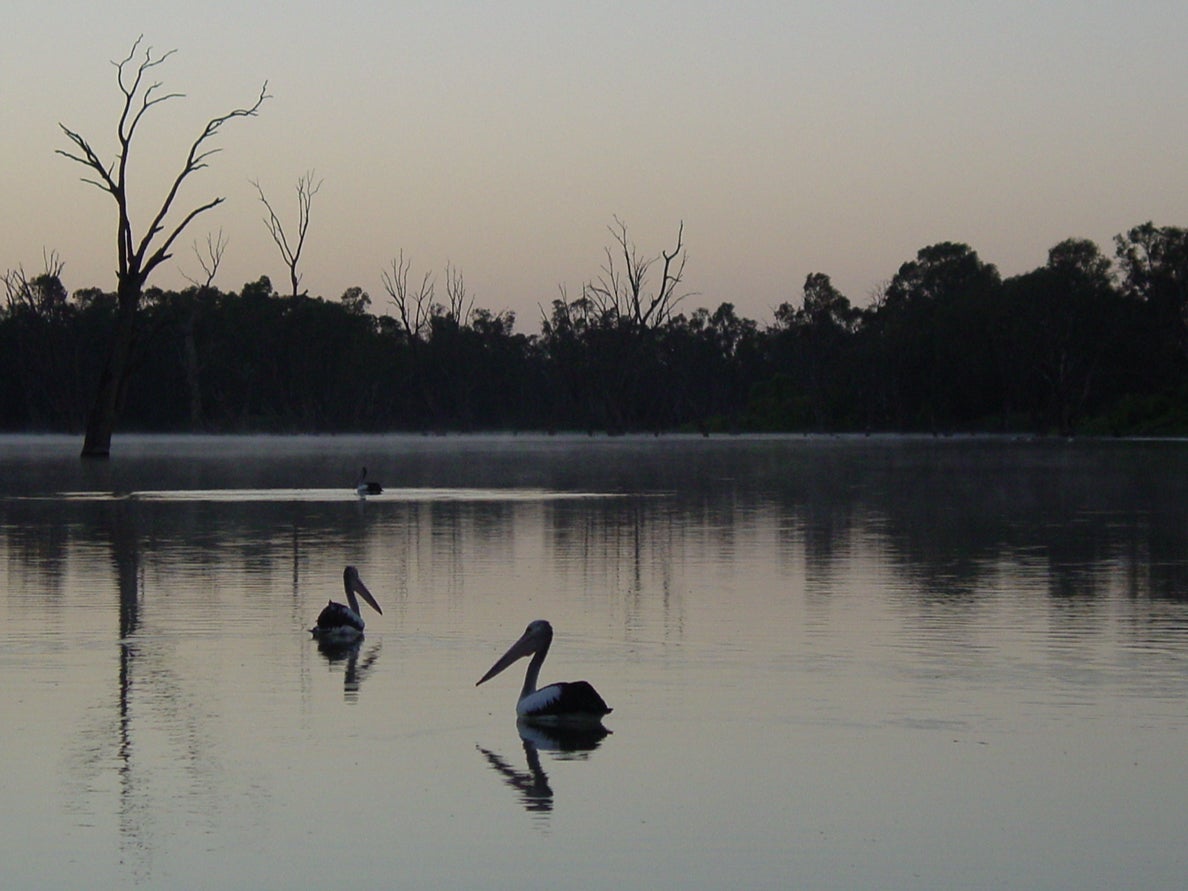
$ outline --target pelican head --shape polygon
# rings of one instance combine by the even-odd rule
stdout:
[[[359,614],[358,603],[355,596],[357,594],[371,607],[378,613],[382,615],[382,610],[360,577],[357,568],[352,565],[347,565],[344,570],[343,576],[344,588],[348,601],[355,612]]]
[[[539,654],[542,660],[550,645],[553,635],[552,625],[546,620],[535,620],[528,625],[524,633],[486,673],[476,684],[476,687],[495,676],[523,657]]]
[[[356,488],[357,493],[361,496],[371,494],[381,494],[383,489],[380,483],[367,480],[368,472],[365,466],[361,468],[357,479]]]

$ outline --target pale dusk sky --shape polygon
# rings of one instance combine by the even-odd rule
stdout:
[[[516,311],[519,331],[537,333],[542,305],[598,276],[617,215],[644,256],[671,248],[682,220],[687,250],[683,311],[732,301],[740,314],[765,324],[781,301],[799,302],[806,274],[823,271],[858,306],[923,246],[946,240],[966,242],[1007,277],[1043,265],[1048,249],[1068,236],[1090,238],[1112,256],[1112,236],[1140,223],[1188,226],[1188,5],[1181,2],[688,2],[584,3],[318,2],[94,3],[8,0],[0,68],[0,268],[41,272],[43,249],[58,251],[67,288],[114,287],[114,201],[79,178],[87,171],[54,152],[71,147],[57,124],[77,130],[110,162],[120,104],[114,69],[140,33],[156,53],[177,50],[154,74],[166,91],[186,94],[154,109],[143,122],[131,158],[138,238],[207,119],[253,102],[266,79],[271,96],[257,118],[231,121],[221,130],[209,168],[191,177],[173,209],[181,213],[218,195],[227,201],[195,222],[149,284],[178,289],[200,271],[190,246],[221,228],[229,244],[215,285],[230,292],[266,273],[283,292],[288,274],[266,230],[252,181],[257,179],[289,228],[296,227],[295,182],[310,169],[322,180],[300,269],[308,293],[334,300],[353,285],[369,291],[375,312],[389,306],[380,276],[402,250],[415,278],[432,271],[443,295],[447,262],[460,270],[477,307]]]

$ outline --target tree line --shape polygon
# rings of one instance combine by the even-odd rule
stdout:
[[[269,96],[265,82],[253,102],[209,119],[198,132],[151,216],[136,223],[130,210],[128,160],[144,119],[160,104],[179,98],[153,77],[174,51],[157,53],[139,37],[114,67],[121,97],[114,160],[106,162],[86,135],[60,124],[69,147],[57,153],[84,168],[83,181],[109,195],[116,211],[116,292],[91,288],[68,294],[57,254],[47,254],[43,273],[29,278],[21,268],[5,273],[6,303],[0,310],[0,429],[84,430],[83,457],[106,457],[117,420],[133,429],[258,431],[557,429],[606,430],[1029,430],[1067,434],[1080,430],[1138,433],[1181,432],[1188,428],[1185,325],[1188,258],[1184,229],[1143,224],[1114,239],[1116,263],[1091,242],[1072,238],[1051,249],[1046,266],[1005,281],[966,244],[943,243],[926,247],[901,267],[868,308],[856,309],[823,273],[808,275],[800,303],[782,302],[766,327],[737,315],[732,304],[678,313],[685,260],[682,224],[674,248],[645,259],[617,218],[601,274],[571,300],[564,291],[542,314],[540,334],[518,334],[513,313],[475,309],[459,270],[447,266],[445,302],[436,300],[430,273],[416,282],[402,253],[381,276],[394,311],[373,315],[369,295],[356,286],[332,302],[301,293],[299,265],[319,181],[311,171],[297,181],[297,229],[286,229],[257,180],[266,225],[288,271],[290,292],[282,297],[265,276],[230,294],[213,287],[226,242],[208,235],[205,255],[194,246],[206,278],[181,292],[165,292],[147,284],[192,222],[224,201],[218,196],[187,208],[174,205],[182,186],[219,151],[214,141],[228,122],[256,117]]]
[[[335,299],[277,293],[267,276],[226,293],[212,284],[224,243],[208,240],[207,278],[181,291],[144,290],[119,417],[125,429],[145,431],[281,432],[514,430],[627,432],[698,431],[1023,431],[1044,434],[1188,434],[1188,229],[1142,224],[1116,237],[1112,259],[1090,240],[1070,239],[1051,248],[1046,265],[1007,279],[965,243],[932,244],[903,264],[866,307],[857,307],[822,273],[809,274],[798,298],[780,304],[767,324],[740,317],[731,303],[682,312],[683,229],[671,250],[642,257],[617,219],[601,273],[571,299],[564,291],[542,310],[537,333],[520,333],[513,313],[476,308],[459,270],[447,266],[444,297],[436,294],[434,276],[414,277],[402,254],[383,275],[387,311],[373,312],[370,294],[354,286]],[[5,273],[6,301],[0,309],[0,429],[75,432],[85,429],[112,337],[121,323],[120,294],[89,287],[69,293],[61,281],[62,262],[50,253],[40,274]]]

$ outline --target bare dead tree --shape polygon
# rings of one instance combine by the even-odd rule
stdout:
[[[28,418],[36,425],[64,426],[68,429],[78,429],[85,414],[85,407],[78,395],[82,369],[76,326],[71,322],[69,314],[69,293],[60,279],[65,265],[56,251],[43,250],[43,271],[33,276],[28,275],[22,265],[3,274],[7,312],[16,332],[13,345],[16,356],[14,364]]]
[[[205,278],[192,277],[184,272],[183,276],[202,292],[211,291],[228,242],[220,228],[217,234],[207,233],[205,251],[201,250],[197,241],[192,244],[192,250],[199,265]]]
[[[299,285],[301,277],[297,270],[310,222],[310,212],[313,198],[321,188],[323,181],[319,179],[315,184],[313,171],[308,171],[298,179],[296,186],[298,205],[298,222],[295,240],[290,242],[283,226],[258,181],[252,181],[258,192],[260,200],[267,210],[267,215],[264,222],[288,269],[291,286],[291,297],[299,296]]]
[[[162,83],[148,79],[175,51],[154,55],[151,46],[140,52],[143,36],[137,38],[126,58],[113,64],[117,71],[117,85],[124,99],[116,130],[118,145],[115,162],[106,164],[85,137],[62,124],[58,125],[75,148],[56,152],[86,167],[91,173],[82,180],[111,195],[117,206],[117,315],[115,328],[87,423],[82,455],[86,457],[107,457],[110,452],[110,443],[116,420],[124,402],[138,338],[137,325],[145,283],[155,268],[170,258],[172,245],[195,218],[224,202],[219,196],[191,209],[173,223],[167,223],[181,187],[191,175],[207,167],[209,158],[220,150],[209,145],[228,121],[243,117],[254,117],[268,96],[266,81],[252,104],[209,119],[191,145],[183,163],[142,235],[137,236],[132,222],[128,189],[129,162],[139,127],[152,108],[184,94],[160,92]]]
[[[21,307],[39,316],[55,314],[64,307],[67,295],[60,278],[65,265],[56,251],[43,250],[43,272],[31,278],[27,275],[22,265],[6,271],[2,277],[6,293],[6,304],[10,311]]]
[[[416,291],[409,283],[409,273],[411,265],[402,252],[391,263],[391,270],[381,270],[381,277],[384,287],[396,308],[396,317],[413,345],[420,341],[428,331],[433,310],[434,284],[431,272],[425,272]]]
[[[676,293],[684,273],[686,255],[683,243],[683,221],[679,225],[675,248],[650,258],[643,258],[629,236],[626,224],[616,216],[614,226],[607,226],[617,245],[606,248],[601,277],[583,287],[583,295],[600,316],[628,320],[639,327],[660,327],[668,321],[675,306],[689,295]],[[653,292],[646,293],[647,275],[653,265],[659,260],[663,261],[660,284]]]
[[[200,279],[182,273],[195,287],[195,294],[186,297],[187,305],[182,324],[183,348],[183,357],[189,401],[191,430],[199,430],[203,426],[203,412],[201,378],[201,365],[198,353],[196,333],[198,319],[208,300],[214,292],[214,282],[228,242],[220,228],[217,235],[208,232],[204,252],[196,240],[191,247],[204,276]]]
[[[448,305],[446,311],[460,327],[470,321],[474,305],[474,297],[468,294],[463,275],[459,269],[447,262],[446,267],[446,288]]]

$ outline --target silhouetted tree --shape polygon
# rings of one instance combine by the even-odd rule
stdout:
[[[1188,356],[1188,229],[1177,227],[1158,227],[1149,221],[1115,237],[1116,254],[1121,272],[1123,293],[1147,307],[1157,328],[1158,343],[1151,346],[1171,351],[1179,367]]]
[[[311,216],[312,199],[320,189],[323,181],[319,179],[315,184],[313,171],[310,171],[298,178],[296,186],[298,205],[298,213],[296,233],[291,240],[286,233],[284,227],[257,180],[253,180],[253,184],[257,190],[260,200],[267,212],[264,222],[285,264],[289,277],[291,289],[290,297],[299,297],[299,286],[302,275],[298,272],[298,266],[305,243]]]
[[[184,359],[186,385],[189,397],[190,428],[198,431],[203,425],[201,370],[196,339],[196,327],[200,316],[212,300],[216,292],[213,284],[227,246],[227,242],[221,229],[216,235],[207,233],[205,252],[201,251],[196,241],[191,247],[203,274],[201,278],[185,276],[194,286],[179,295],[182,305],[182,351]]]
[[[255,116],[268,95],[266,82],[253,104],[210,119],[191,145],[180,172],[176,175],[142,236],[134,234],[128,188],[129,159],[139,126],[150,109],[182,94],[158,92],[162,84],[146,81],[154,69],[170,57],[174,50],[155,57],[151,48],[146,48],[140,61],[135,63],[142,37],[136,39],[127,57],[116,64],[117,84],[125,100],[117,124],[118,150],[114,164],[105,163],[84,136],[60,124],[60,128],[76,149],[57,152],[91,170],[85,181],[112,195],[117,207],[117,314],[114,332],[87,423],[82,455],[86,457],[106,457],[110,451],[110,442],[116,421],[124,402],[138,338],[138,320],[143,290],[152,271],[169,257],[173,243],[196,217],[223,202],[221,196],[191,209],[179,221],[167,227],[166,220],[182,185],[191,174],[206,167],[208,158],[217,150],[206,146],[226,122],[235,118]]]
[[[984,263],[968,245],[946,242],[920,249],[915,260],[903,264],[888,285],[882,301],[870,319],[880,333],[880,380],[887,390],[893,428],[936,430],[943,423],[967,423],[983,417],[996,409],[997,382],[988,333],[993,317],[993,308],[1001,282],[995,266]]]
[[[851,305],[849,300],[834,287],[829,276],[821,273],[810,273],[805,280],[802,305],[798,308],[786,302],[775,309],[775,325],[771,332],[774,360],[784,383],[783,398],[793,397],[799,404],[799,409],[790,408],[790,418],[807,411],[816,429],[833,429],[852,411],[846,385],[851,371],[845,361],[847,348],[862,316]]]
[[[1120,305],[1114,286],[1111,262],[1092,241],[1070,238],[1051,248],[1046,266],[1007,281],[1003,297],[1009,312],[1011,378],[1015,380],[1013,402],[1028,409],[1038,429],[1066,435],[1073,433],[1088,408],[1104,398],[1103,378],[1118,376],[1104,374],[1124,326],[1118,312]]]
[[[90,365],[90,351],[80,341],[76,307],[69,302],[69,295],[61,280],[64,265],[56,251],[43,253],[44,270],[36,276],[28,276],[21,266],[4,274],[7,322],[12,344],[5,356],[11,363],[4,377],[13,387],[11,401],[20,401],[28,425],[38,429],[79,429],[85,416],[85,407],[81,394]]]

